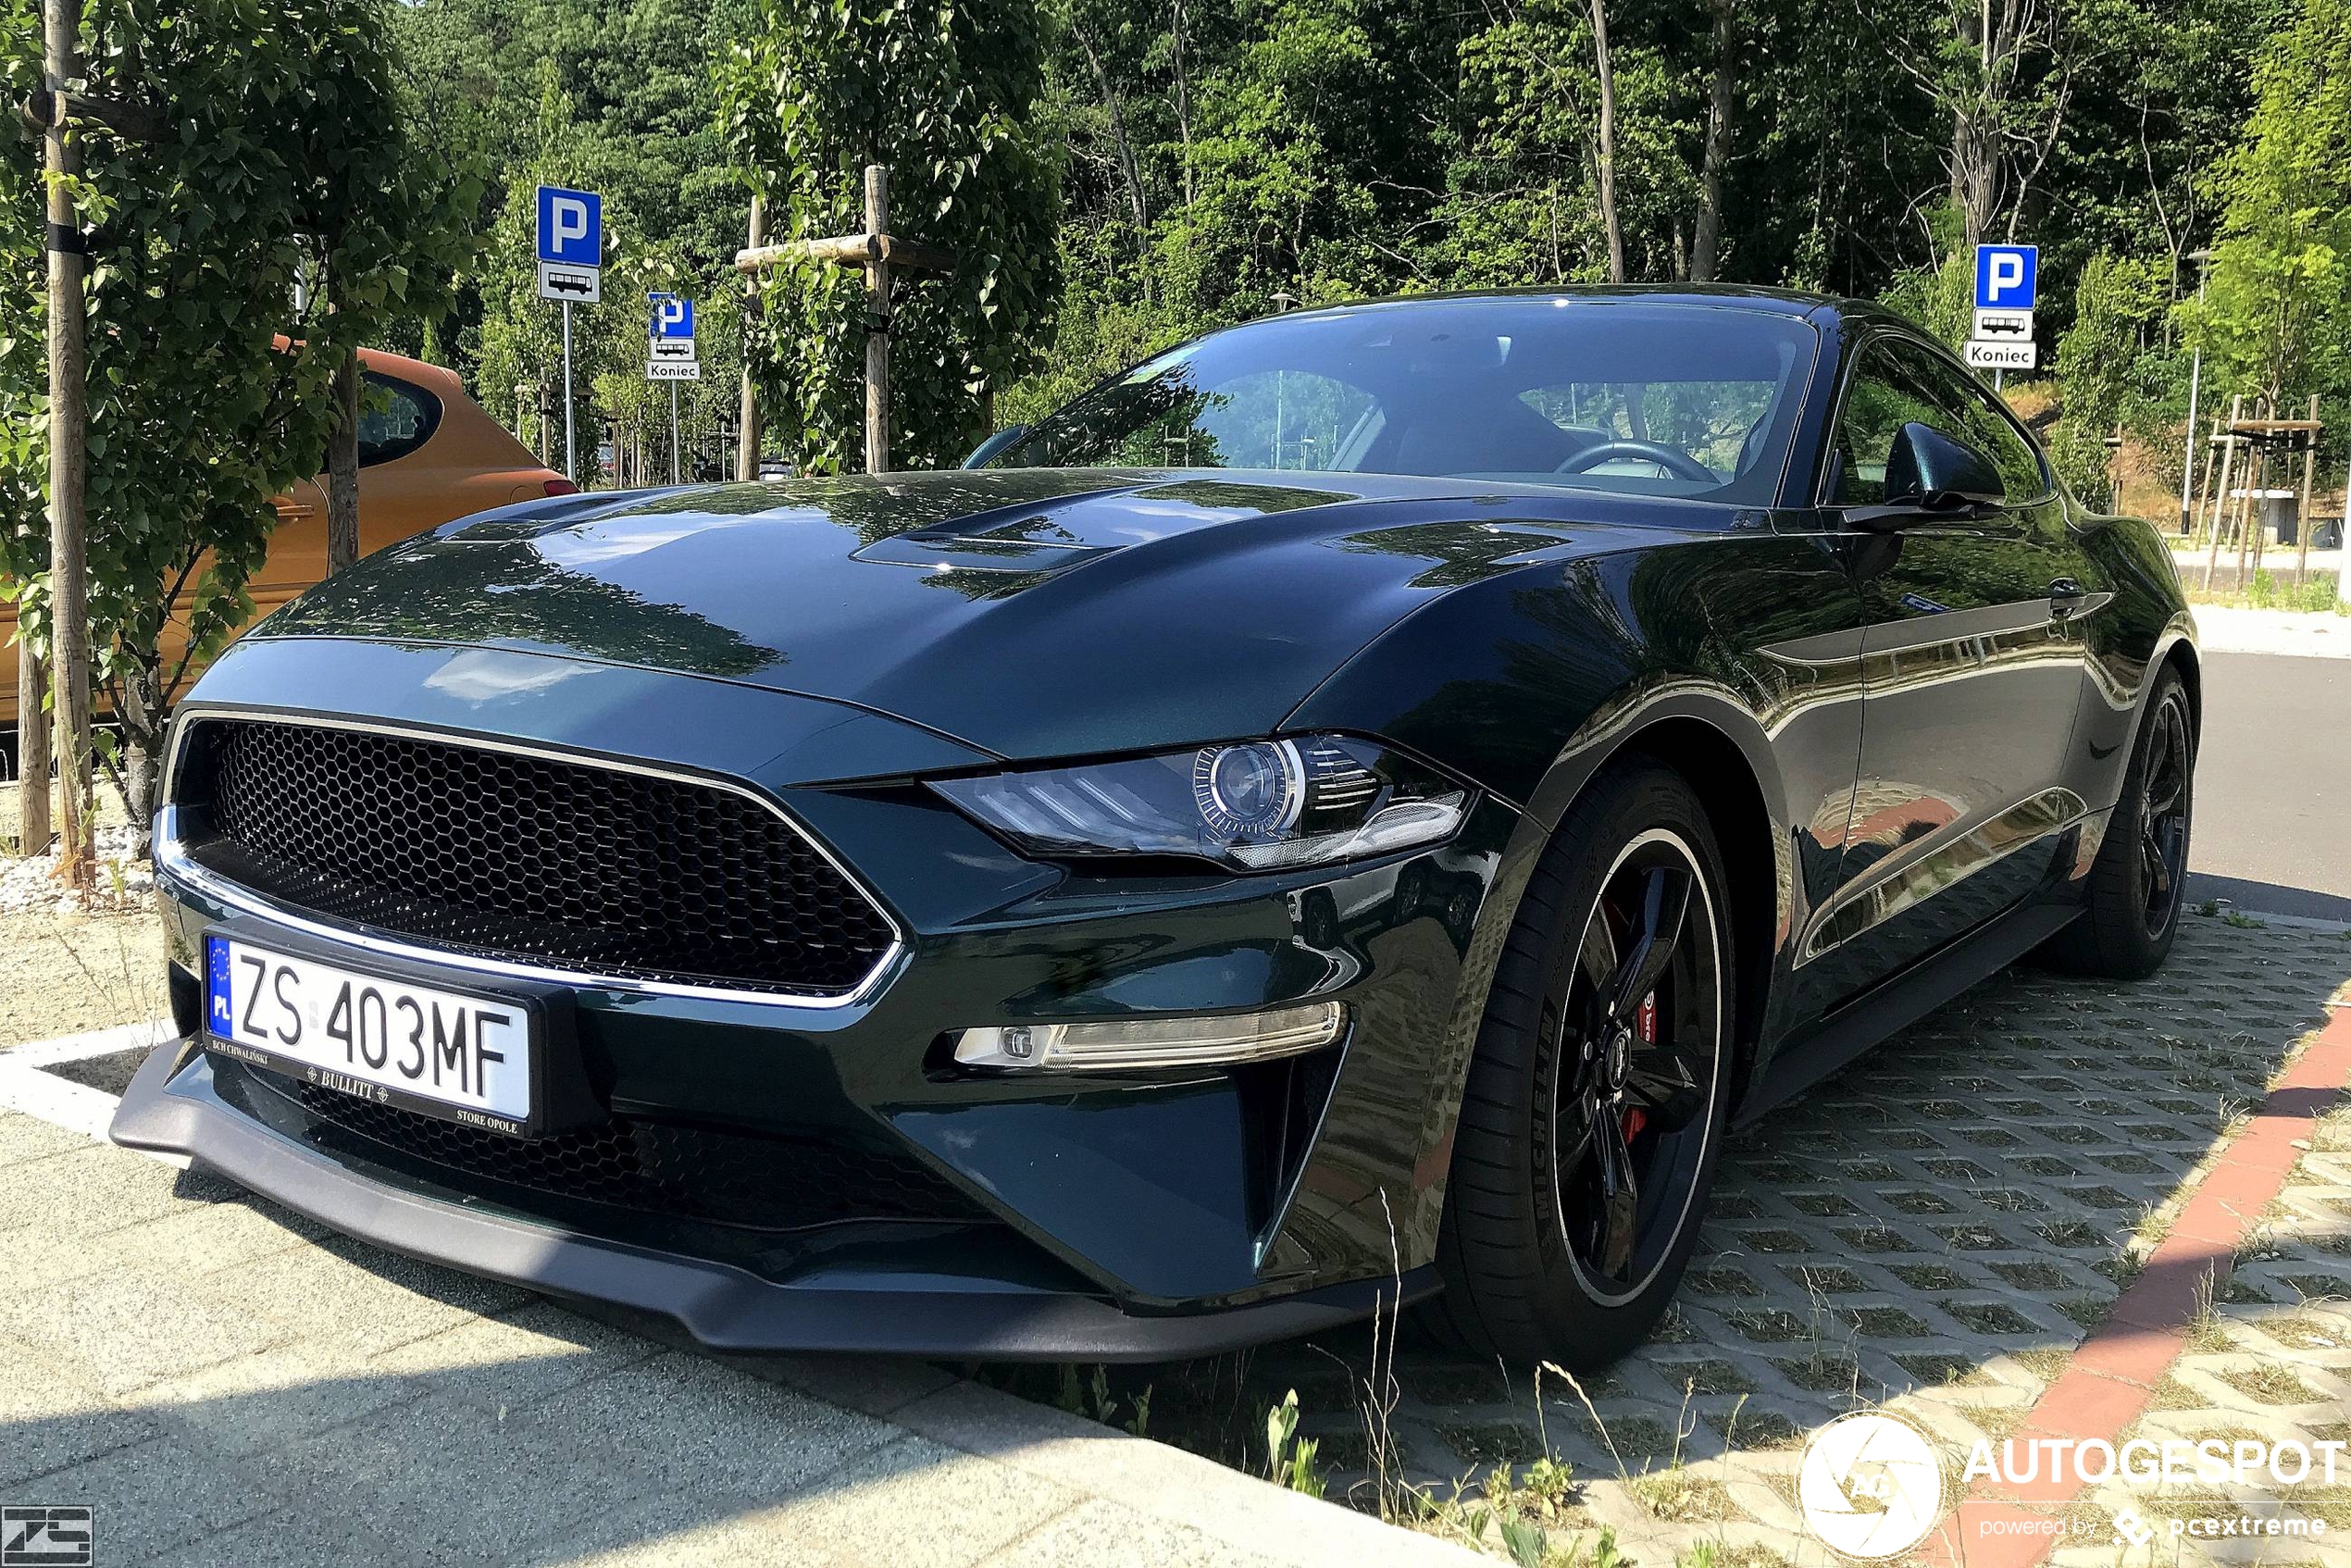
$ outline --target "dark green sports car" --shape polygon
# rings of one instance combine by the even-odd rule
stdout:
[[[2193,629],[2166,550],[2146,524],[2087,513],[1999,400],[1938,346],[1872,307],[1763,292],[1688,288],[1429,298],[1298,313],[1210,335],[1123,373],[953,471],[550,499],[479,516],[391,547],[267,619],[205,675],[176,719],[157,839],[180,1040],[145,1064],[117,1117],[119,1142],[182,1153],[344,1231],[481,1274],[671,1313],[710,1345],[1088,1359],[1175,1357],[1316,1328],[1402,1299],[1481,1350],[1591,1365],[1638,1342],[1677,1285],[1728,1126],[1768,1109],[1970,983],[2028,953],[2089,972],[2143,976],[2162,961],[2179,918],[2200,698]]]

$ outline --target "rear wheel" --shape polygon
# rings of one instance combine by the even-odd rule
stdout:
[[[1640,1341],[1670,1300],[1693,1245],[1720,1144],[1729,1085],[1731,964],[1720,860],[1703,809],[1680,777],[1644,758],[1611,766],[1569,813],[1532,877],[1497,976],[1457,1129],[1439,1264],[1448,1285],[1435,1310],[1440,1328],[1481,1352],[1586,1367],[1614,1360]]]
[[[2196,730],[2184,683],[2176,670],[2166,666],[2158,678],[2118,802],[2109,817],[2086,887],[2086,913],[2044,947],[2038,956],[2066,971],[2126,979],[2144,978],[2157,971],[2168,954],[2183,912],[2192,819]]]

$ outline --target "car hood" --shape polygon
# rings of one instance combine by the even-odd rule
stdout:
[[[1003,757],[1037,757],[1181,744],[1271,731],[1329,673],[1423,603],[1469,581],[1648,537],[1661,516],[1606,517],[1615,498],[1593,497],[1594,522],[1561,523],[1561,493],[1451,480],[1221,471],[1213,476],[1118,470],[1007,470],[800,480],[541,502],[481,515],[383,550],[268,618],[255,636],[363,638],[502,647],[716,678],[855,704],[910,720]]]

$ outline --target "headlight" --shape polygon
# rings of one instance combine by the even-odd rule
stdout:
[[[1459,785],[1390,751],[1350,737],[1316,736],[1213,745],[1128,760],[935,781],[931,787],[974,817],[1040,857],[1072,857],[1163,854],[1200,858],[1251,871],[1325,864],[1430,843],[1451,835],[1464,815],[1465,792]]]

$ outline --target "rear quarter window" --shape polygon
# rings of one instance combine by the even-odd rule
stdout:
[[[365,371],[359,428],[359,462],[362,468],[391,462],[416,453],[429,442],[442,419],[443,406],[435,395],[411,383],[378,372]]]

